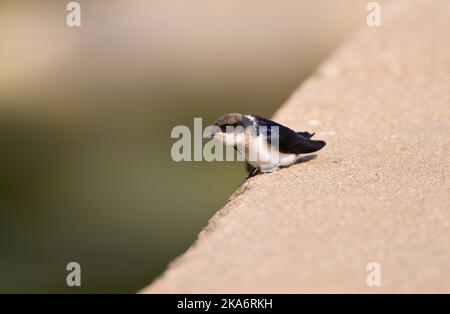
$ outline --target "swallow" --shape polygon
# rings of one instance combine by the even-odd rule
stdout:
[[[264,173],[273,172],[296,163],[299,159],[301,154],[306,154],[315,152],[321,149],[326,145],[325,141],[311,139],[315,133],[303,132],[297,132],[285,126],[271,120],[256,115],[235,113],[230,113],[222,116],[217,119],[214,124],[214,130],[208,135],[228,145],[232,146],[245,158],[249,172],[249,178],[259,173]]]

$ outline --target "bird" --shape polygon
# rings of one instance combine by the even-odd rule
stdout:
[[[247,163],[247,169],[249,172],[248,178],[252,177],[259,173],[269,173],[277,171],[281,168],[290,166],[294,164],[300,159],[301,155],[315,152],[321,149],[326,145],[325,141],[311,139],[316,133],[302,132],[297,132],[287,127],[276,122],[257,115],[236,113],[230,113],[220,116],[214,123],[213,130],[207,135],[222,142],[226,145],[233,146],[239,153],[243,155]]]

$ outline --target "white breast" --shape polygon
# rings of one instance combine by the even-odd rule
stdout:
[[[246,161],[254,167],[261,169],[262,172],[271,172],[277,170],[281,166],[288,166],[296,162],[298,158],[298,154],[286,154],[282,153],[270,146],[262,135],[256,136],[248,135],[242,136],[237,140],[237,148],[240,153],[244,155]]]

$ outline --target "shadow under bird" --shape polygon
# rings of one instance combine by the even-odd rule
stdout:
[[[250,178],[260,172],[264,173],[277,171],[282,167],[287,167],[299,161],[301,154],[306,154],[315,152],[323,148],[327,144],[321,140],[311,140],[315,133],[293,131],[289,128],[271,120],[255,115],[235,113],[230,113],[222,116],[217,119],[214,124],[214,129],[209,135],[227,145],[232,146],[243,155],[247,163]]]

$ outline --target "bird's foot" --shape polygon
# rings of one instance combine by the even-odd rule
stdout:
[[[254,168],[248,175],[245,180],[251,179],[250,178],[255,176],[260,173],[260,169],[258,168]]]

